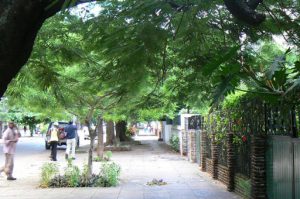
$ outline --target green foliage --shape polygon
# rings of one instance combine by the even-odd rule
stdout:
[[[64,175],[66,179],[67,185],[70,187],[78,187],[80,184],[80,179],[81,175],[80,174],[80,170],[78,166],[74,165],[73,166],[72,160],[68,160],[68,165],[67,167]]]
[[[97,182],[97,185],[102,187],[106,187],[115,186],[117,185],[119,181],[119,177],[121,169],[120,166],[115,163],[103,163],[101,169],[100,173],[100,177]]]
[[[246,179],[238,178],[237,185],[238,186],[242,188],[243,195],[247,197],[248,198],[250,198],[251,194],[251,181],[250,179]]]
[[[176,151],[177,152],[179,152],[180,143],[179,142],[179,136],[178,135],[173,133],[170,139],[170,142],[172,149]]]
[[[290,33],[284,37],[288,43],[299,46],[297,35],[300,36],[297,20],[289,20],[290,28],[283,23],[290,17],[284,14],[289,7],[291,13],[298,9],[295,2],[289,1],[269,8],[276,14],[275,18],[282,23],[279,28],[270,18],[258,28],[248,27],[233,21],[222,1],[191,1],[184,12],[175,11],[168,2],[147,0],[142,2],[130,0],[125,1],[98,2],[93,4],[102,8],[98,16],[83,16],[69,12],[61,12],[47,21],[40,31],[30,60],[12,83],[6,95],[11,96],[9,100],[26,110],[54,118],[70,117],[70,114],[78,116],[84,122],[89,115],[92,121],[100,113],[105,119],[141,121],[156,120],[166,116],[173,117],[182,107],[207,112],[209,104],[217,105],[225,96],[233,94],[238,90],[254,93],[267,101],[285,100],[291,102],[298,101],[300,88],[298,53],[284,49],[271,40],[275,33],[277,37],[284,31]],[[75,1],[69,0],[62,5],[63,10],[73,6]]]
[[[112,151],[106,151],[104,154],[104,155],[103,159],[98,156],[94,157],[93,161],[98,162],[106,161],[110,161],[112,156]]]
[[[112,151],[106,151],[104,154],[104,156],[108,159],[106,160],[110,161],[112,157]]]
[[[43,164],[43,165],[41,169],[41,182],[40,186],[44,188],[49,187],[49,185],[53,177],[59,173],[58,166],[56,164],[52,163],[47,163]]]
[[[98,156],[97,156],[93,158],[94,163],[95,162],[100,162],[104,160],[100,157]]]
[[[100,173],[96,175],[92,174],[90,177],[88,174],[88,165],[84,165],[82,172],[77,166],[73,165],[72,161],[69,161],[66,169],[62,175],[59,175],[58,166],[52,163],[47,163],[43,165],[42,170],[42,178],[40,186],[44,188],[51,187],[104,187],[117,186],[119,179],[121,169],[120,166],[115,163],[102,163]]]

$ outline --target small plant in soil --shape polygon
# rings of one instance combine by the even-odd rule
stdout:
[[[102,158],[101,158],[98,156],[94,158],[93,159],[94,163],[95,162],[110,161],[112,156],[112,151],[107,151],[104,153],[104,157]]]
[[[163,181],[163,179],[158,180],[154,178],[152,181],[148,182],[147,183],[148,186],[152,186],[157,185],[158,186],[167,185],[167,182]]]

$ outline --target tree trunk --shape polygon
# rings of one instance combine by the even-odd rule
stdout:
[[[8,84],[14,78],[21,68],[27,61],[31,53],[34,41],[39,30],[46,18],[45,15],[45,11],[46,1],[28,0],[16,0],[12,1],[6,0],[1,0],[0,3],[0,61],[0,97],[3,96]]]
[[[94,146],[96,130],[93,130],[90,126],[90,124],[88,124],[88,128],[90,137],[90,144],[88,154],[88,177],[91,177],[92,176],[93,168],[93,156]]]
[[[14,78],[25,63],[26,63],[30,56],[37,33],[46,19],[52,16],[60,10],[65,0],[59,0],[50,8],[46,8],[55,0],[0,0],[0,97],[2,97],[12,79]],[[77,3],[85,3],[82,0]]]
[[[87,172],[88,176],[86,177],[91,178],[93,170],[93,161],[94,143],[96,134],[96,130],[98,127],[98,125],[96,125],[96,129],[94,131],[91,127],[91,120],[94,112],[94,108],[91,108],[85,120],[86,126],[88,127],[90,139],[90,144],[88,154],[88,167]]]
[[[116,123],[116,137],[118,137],[121,142],[124,141],[128,140],[127,135],[126,137],[127,123],[126,121],[120,121]]]
[[[107,122],[106,131],[106,145],[113,145],[114,143],[115,136],[114,131],[114,123],[113,121],[109,121]]]
[[[2,139],[3,127],[3,123],[4,122],[0,121],[0,139]]]
[[[158,141],[163,141],[163,133],[164,129],[163,131],[164,126],[163,125],[163,121],[160,121],[159,124],[158,134],[159,136]]]
[[[101,159],[103,159],[104,149],[104,144],[103,137],[104,139],[103,135],[104,137],[103,126],[103,120],[101,116],[99,116],[98,119],[98,141],[97,152],[97,156]]]
[[[92,176],[93,168],[93,157],[94,145],[95,137],[93,136],[91,137],[90,138],[90,145],[88,155],[88,177],[91,177]]]

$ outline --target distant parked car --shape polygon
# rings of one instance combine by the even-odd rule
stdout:
[[[50,122],[48,128],[45,138],[45,147],[47,150],[50,149],[50,144],[49,142],[50,138],[50,134],[51,134],[50,130],[53,126],[53,123],[55,122],[51,122],[51,124]],[[64,129],[68,124],[68,122],[58,122],[59,126],[59,134],[64,133]],[[58,145],[59,146],[66,145],[66,141],[67,142],[66,138],[60,139],[62,138],[59,138]],[[79,136],[76,130],[76,148],[78,148],[80,144],[80,141]]]

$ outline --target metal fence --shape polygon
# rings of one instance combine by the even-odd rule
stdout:
[[[247,138],[247,142],[246,142],[242,144],[237,144],[233,145],[235,146],[234,151],[235,149],[235,171],[238,173],[240,173],[248,177],[250,177],[251,161],[251,138],[249,135]]]
[[[227,166],[227,145],[226,140],[222,140],[222,141],[218,143],[218,163],[224,166]]]
[[[203,128],[207,131],[206,146],[207,158],[212,158],[212,154],[211,147],[213,134],[215,137],[216,142],[218,145],[218,163],[227,166],[227,132],[233,132],[234,136],[233,137],[235,156],[235,171],[244,175],[250,177],[251,163],[251,137],[261,135],[267,136],[272,135],[290,136],[294,138],[300,136],[300,106],[298,106],[287,104],[267,104],[258,99],[246,99],[240,101],[238,105],[231,108],[222,109],[220,107],[214,110],[210,115],[205,118]]]
[[[211,135],[208,134],[207,138],[206,136],[206,143],[205,141],[206,145],[205,149],[206,149],[207,158],[212,158],[212,152],[211,147],[212,145],[211,144],[212,142]]]

